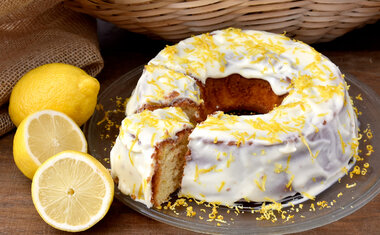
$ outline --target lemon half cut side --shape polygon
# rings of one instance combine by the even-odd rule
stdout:
[[[49,158],[56,154],[65,150],[74,150],[83,152],[87,152],[87,143],[84,134],[75,122],[65,114],[57,111],[49,110],[44,110],[31,114],[22,121],[15,134],[13,144],[13,150],[14,160],[17,166],[25,176],[32,179],[35,172],[40,165]]]
[[[32,186],[32,198],[36,209],[44,221],[53,227],[60,230],[74,232],[83,231],[91,227],[104,217],[108,211],[112,202],[114,193],[114,184],[111,176],[109,172],[101,163],[91,156],[87,154],[75,151],[65,151],[55,155],[40,166],[33,177]]]

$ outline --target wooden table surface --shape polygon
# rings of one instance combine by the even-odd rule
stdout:
[[[43,221],[36,211],[32,202],[30,191],[31,181],[21,174],[14,163],[12,152],[13,131],[0,138],[0,234],[61,234],[65,233],[52,228]],[[332,42],[312,46],[327,56],[344,71],[351,74],[371,87],[380,95],[380,22],[357,30]],[[100,22],[99,27],[99,34],[101,51],[105,61],[105,66],[102,72],[97,77],[101,83],[101,91],[121,75],[138,66],[144,64],[168,43],[167,42],[151,40],[144,36],[132,34],[114,27],[108,23]],[[103,220],[84,233],[101,234],[193,234],[191,232],[170,226],[150,219],[134,211],[115,199],[108,213]],[[380,194],[368,204],[352,214],[338,221],[300,234],[380,234]]]

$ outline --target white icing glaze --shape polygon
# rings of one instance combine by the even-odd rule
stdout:
[[[176,101],[187,99],[194,101],[197,105],[201,103],[199,88],[196,84],[196,81],[191,77],[168,69],[163,66],[146,65],[144,70],[132,95],[127,105],[126,114],[130,115],[135,113],[146,104],[156,105],[161,107],[170,106]],[[175,92],[175,96],[171,95]]]
[[[271,130],[263,125],[263,129],[250,126],[246,120],[255,121],[259,118],[269,120],[273,110],[270,114],[251,116],[238,116],[236,122],[231,123],[229,114],[217,113],[213,117],[219,116],[224,124],[223,130],[216,130],[221,127],[219,123],[205,127],[209,123],[210,118],[195,128],[190,136],[189,147],[191,154],[191,159],[186,164],[180,195],[188,196],[202,200],[229,205],[241,199],[260,202],[262,201],[279,200],[287,196],[291,196],[298,192],[305,195],[316,196],[345,174],[344,169],[348,170],[349,159],[356,153],[356,148],[352,148],[351,144],[355,144],[357,140],[356,136],[357,128],[356,121],[347,117],[347,113],[353,116],[355,115],[350,105],[345,105],[334,117],[326,120],[327,124],[320,123],[314,128],[309,116],[305,121],[303,128],[297,127],[297,123],[292,123],[294,130],[278,133],[278,140],[273,143],[266,138],[271,136]],[[235,137],[239,135],[246,136],[239,146],[229,144],[243,139]],[[301,140],[300,134],[304,136],[305,142]],[[346,143],[342,152],[342,143]],[[256,136],[250,140],[249,136]]]
[[[185,168],[180,195],[186,195],[202,200],[230,205],[243,198],[252,201],[264,201],[277,200],[299,192],[308,197],[313,197],[328,187],[345,173],[351,156],[356,155],[358,142],[357,133],[357,120],[348,95],[346,85],[340,71],[332,62],[309,46],[301,42],[291,40],[284,36],[264,32],[248,30],[226,29],[185,39],[176,45],[167,47],[149,62],[149,66],[165,67],[169,71],[185,74],[189,77],[186,84],[174,82],[176,89],[161,84],[159,77],[162,71],[146,72],[132,96],[133,102],[128,103],[127,112],[128,116],[150,102],[147,97],[155,96],[155,91],[146,84],[145,80],[155,81],[168,94],[174,90],[178,91],[183,98],[188,98],[190,93],[184,87],[192,87],[194,92],[199,92],[194,81],[198,80],[205,84],[207,78],[222,78],[235,73],[247,78],[259,78],[269,82],[274,92],[278,95],[288,94],[280,106],[266,114],[249,116],[237,116],[227,115],[220,112],[210,116],[202,123],[198,124],[190,136],[189,148],[191,152]],[[158,99],[152,101],[168,104],[172,101]],[[198,98],[197,103],[203,102]],[[139,99],[144,101],[134,102]]]
[[[284,78],[289,77],[298,72],[296,57],[302,60],[310,60],[309,55],[302,52],[311,52],[313,50],[305,44],[291,41],[290,39],[282,35],[250,30],[244,31],[227,29],[222,31],[216,31],[209,34],[204,34],[186,39],[176,45],[167,47],[158,54],[149,64],[162,65],[168,68],[194,77],[204,83],[207,78],[223,78],[236,72],[246,78],[260,78],[268,81],[271,85],[273,90],[278,96],[287,93],[287,89],[289,82]]]
[[[190,69],[192,75],[203,82],[209,77],[217,78],[237,73],[247,78],[260,78],[268,81],[276,95],[289,93],[280,106],[265,115],[237,116],[226,115],[220,112],[208,117],[206,121],[198,125],[189,137],[190,160],[186,164],[180,195],[186,195],[202,200],[230,205],[241,199],[252,201],[263,201],[278,200],[299,193],[313,197],[328,187],[339,178],[343,176],[348,168],[349,159],[357,152],[357,121],[351,105],[344,80],[339,70],[333,63],[310,47],[300,42],[295,42],[280,35],[251,31],[226,30],[212,33],[213,37],[205,39],[214,41],[220,53],[225,54],[225,68],[221,69],[222,64],[207,63],[203,66]],[[177,50],[179,55],[193,61],[197,61],[199,52],[194,55],[184,55],[183,51],[197,39],[191,38],[179,43]],[[152,63],[159,61],[169,53],[161,52]],[[187,72],[188,63],[179,68],[171,67],[179,71]],[[257,63],[251,63],[259,58],[264,58]]]
[[[152,112],[147,110],[140,113],[128,116],[122,122],[119,135],[110,153],[111,171],[112,176],[118,178],[118,187],[122,193],[129,195],[136,200],[145,204],[150,208],[152,205],[152,179],[156,163],[152,155],[154,154],[156,145],[161,142],[170,139],[177,139],[176,134],[184,129],[193,128],[193,126],[181,109],[170,107],[171,108],[158,109]]]

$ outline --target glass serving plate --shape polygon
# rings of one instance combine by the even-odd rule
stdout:
[[[177,199],[175,195],[170,203],[161,209],[149,208],[142,204],[133,200],[129,196],[123,195],[115,186],[115,197],[125,204],[138,212],[151,218],[177,227],[193,231],[207,233],[232,233],[236,234],[247,233],[263,234],[274,233],[291,233],[303,231],[328,224],[348,215],[362,207],[377,195],[380,191],[380,139],[380,127],[379,123],[380,109],[380,98],[375,92],[360,82],[351,75],[347,75],[346,80],[350,86],[349,92],[356,106],[363,115],[359,115],[360,128],[362,132],[370,125],[374,137],[369,139],[364,132],[360,143],[361,155],[365,159],[356,163],[360,168],[368,170],[365,175],[355,175],[351,178],[346,176],[316,197],[315,201],[308,200],[300,205],[284,208],[282,214],[275,212],[276,218],[269,214],[264,214],[257,212],[252,213],[252,208],[245,206],[233,209],[222,206],[216,209],[218,214],[212,213],[212,208],[204,204],[199,204],[193,200],[186,199],[187,206],[193,206],[191,211],[187,211],[188,207],[183,205],[172,206]],[[124,102],[131,94],[143,70],[143,65],[124,75],[114,82],[99,95],[97,108],[91,118],[86,124],[84,129],[88,142],[89,153],[100,161],[105,167],[110,168],[109,159],[109,153],[118,134],[119,125],[124,117]],[[372,145],[374,150],[370,157],[365,155],[368,151],[367,145]],[[364,163],[370,163],[368,168],[363,167]],[[354,98],[360,94],[363,100]],[[262,219],[265,215],[267,219]]]

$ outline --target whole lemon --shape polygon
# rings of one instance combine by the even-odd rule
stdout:
[[[100,86],[98,81],[79,68],[71,65],[59,63],[52,63],[43,65],[32,70],[25,74],[17,83],[13,89],[10,97],[9,106],[9,112],[11,119],[17,127],[23,119],[34,112],[46,109],[50,109],[62,112],[70,117],[80,126],[88,120],[94,111]]]

